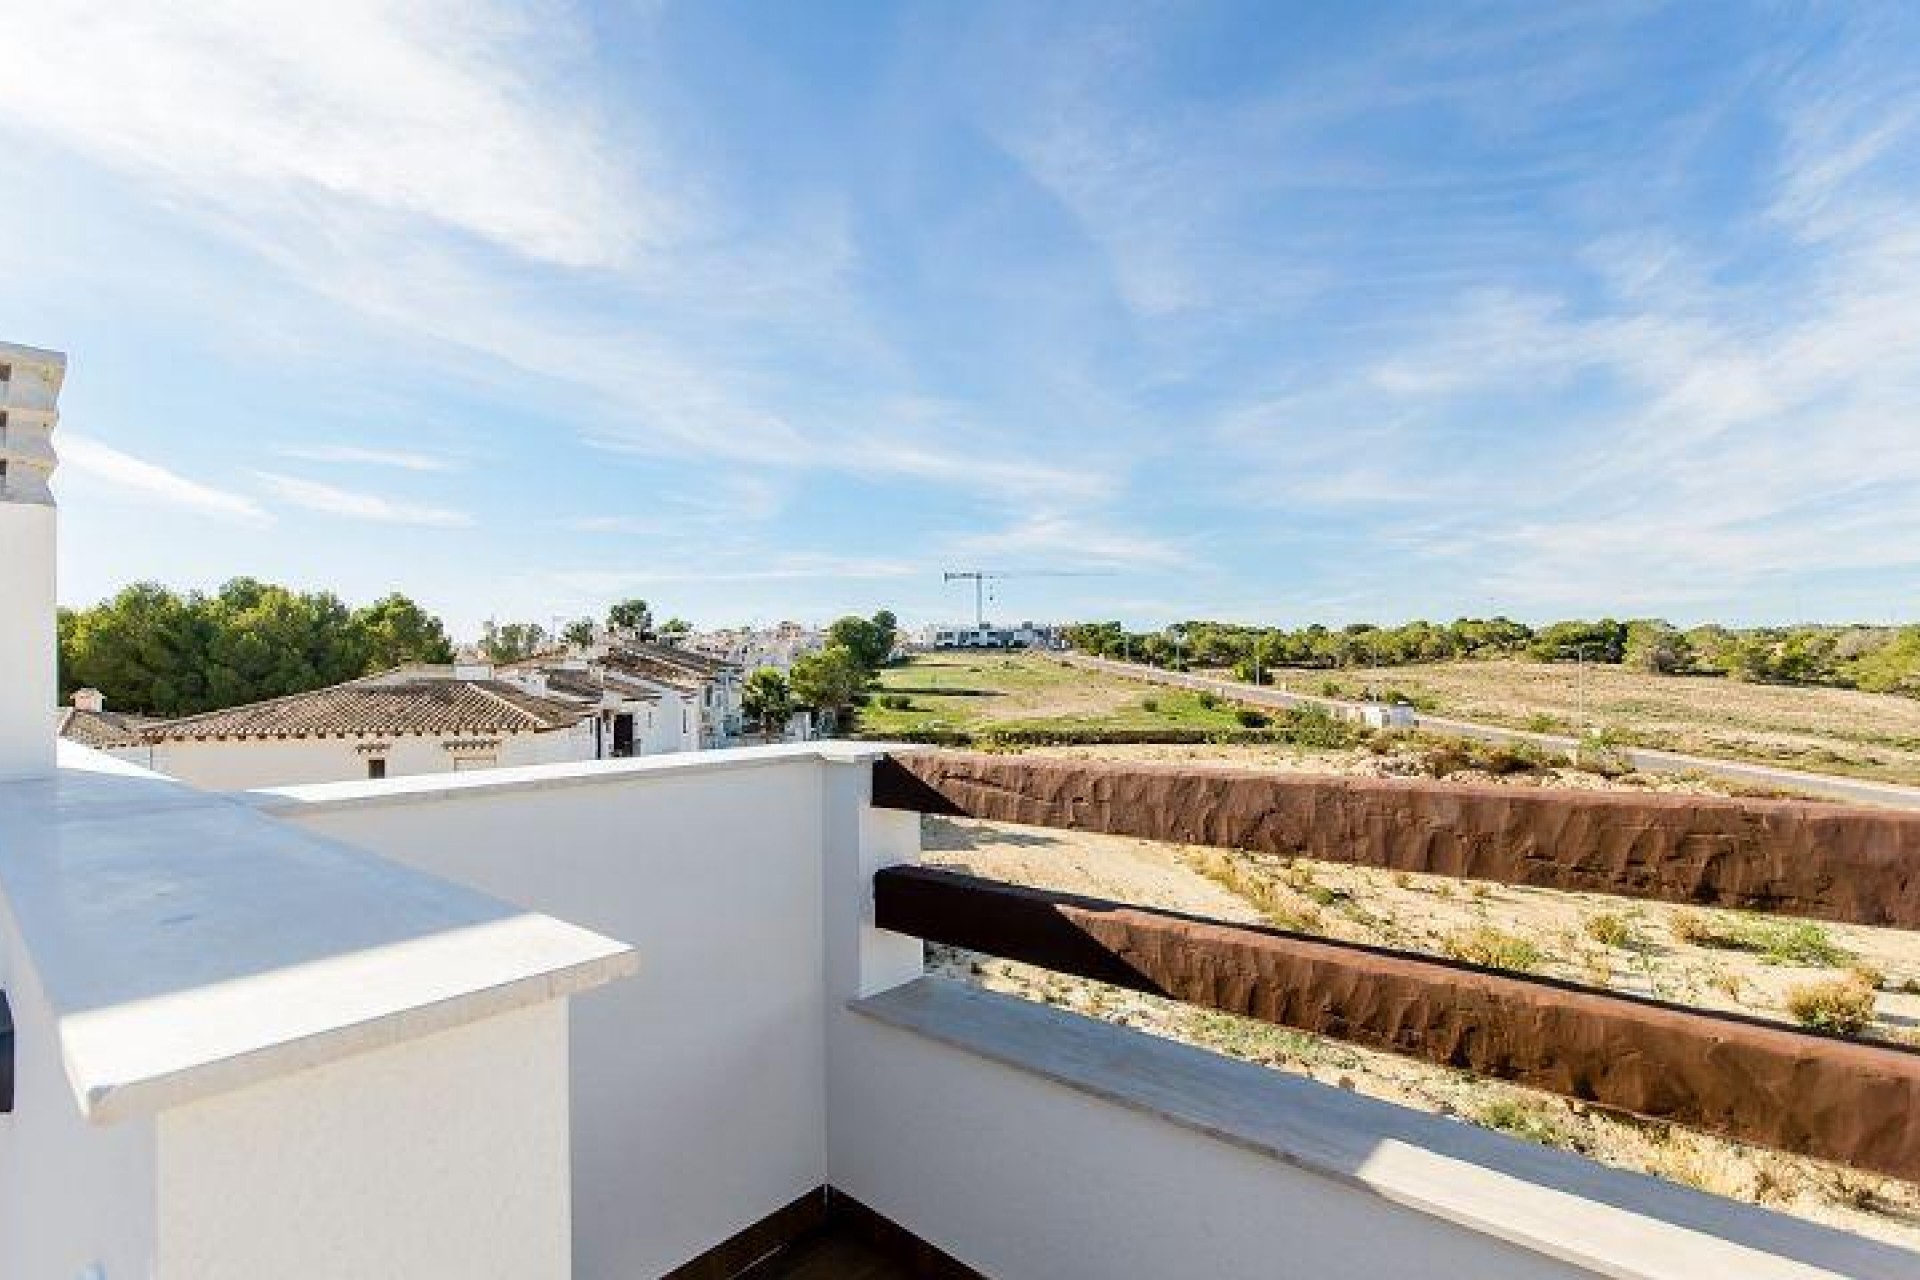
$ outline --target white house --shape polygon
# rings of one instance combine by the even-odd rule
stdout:
[[[412,666],[304,693],[139,726],[130,739],[102,744],[112,754],[206,790],[218,790],[451,772],[498,766],[593,760],[601,754],[595,718],[587,704],[575,699],[541,695],[494,676],[490,669]],[[102,727],[94,713],[62,727],[75,740]]]
[[[589,665],[676,693],[687,699],[687,729],[700,749],[720,748],[738,739],[743,727],[744,672],[738,664],[691,650],[653,642],[618,640],[589,656]]]
[[[700,749],[699,697],[680,689],[618,671],[574,654],[533,658],[499,667],[499,676],[534,693],[576,701],[590,709],[596,730],[595,758],[626,758]]]

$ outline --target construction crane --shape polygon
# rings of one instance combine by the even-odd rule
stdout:
[[[987,582],[1017,577],[1081,577],[1102,576],[1102,571],[1046,570],[998,570],[973,569],[944,571],[943,582],[971,581],[974,585],[976,603],[975,626],[976,631],[984,629],[984,605],[988,590]]]
[[[971,580],[974,584],[976,603],[976,631],[984,630],[984,612],[985,584],[990,580],[997,580],[1010,576],[1003,572],[974,569],[962,571],[946,571],[943,575],[943,582],[948,583]]]

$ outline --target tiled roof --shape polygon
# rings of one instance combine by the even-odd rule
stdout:
[[[577,702],[534,694],[503,681],[398,673],[365,678],[318,690],[152,724],[141,735],[148,741],[347,736],[381,736],[541,732],[569,728],[586,712]]]
[[[658,693],[631,679],[623,679],[616,673],[600,671],[586,671],[568,668],[541,668],[550,694],[583,699],[597,704],[603,694],[610,692],[626,699],[658,701]]]
[[[605,666],[617,671],[624,671],[686,691],[697,691],[722,675],[740,671],[737,665],[668,646],[645,643],[619,645],[609,650],[602,661]]]
[[[95,748],[104,748],[135,745],[141,742],[141,732],[154,722],[149,718],[106,711],[94,711],[69,707],[58,710],[57,731],[59,736]]]

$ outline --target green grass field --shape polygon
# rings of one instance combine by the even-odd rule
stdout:
[[[1232,729],[1238,725],[1232,705],[1205,706],[1198,695],[1073,669],[1032,653],[936,653],[917,655],[882,672],[874,696],[859,712],[859,731],[874,736],[994,729]],[[903,710],[880,705],[889,695],[904,696],[909,703]]]

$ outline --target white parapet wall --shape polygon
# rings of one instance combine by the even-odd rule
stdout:
[[[893,965],[881,987],[919,973],[920,943],[868,930],[863,956],[858,901],[844,892],[876,858],[912,857],[919,844],[913,815],[873,814],[864,801],[874,750],[842,744],[808,744],[259,792],[265,810],[299,826],[534,909],[637,942],[646,958],[640,976],[577,1000],[573,1028],[575,1264],[579,1280],[627,1280],[660,1275],[826,1182],[827,1009],[861,991],[860,965]],[[826,868],[841,867],[835,904],[824,898]]]
[[[625,944],[337,844],[70,743],[54,776],[0,783],[0,979],[13,1009],[18,1068],[14,1113],[0,1117],[0,1277],[42,1280],[320,1280],[392,1275],[433,1280],[567,1280],[571,1275],[567,1014],[570,997],[632,972],[636,958]]]

